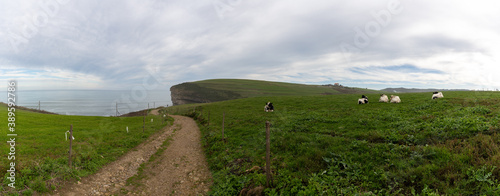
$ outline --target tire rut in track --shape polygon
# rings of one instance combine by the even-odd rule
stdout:
[[[174,119],[174,125],[169,127],[165,127],[162,131],[152,136],[145,142],[133,149],[117,160],[105,166],[97,173],[88,177],[82,178],[81,182],[64,187],[62,190],[57,191],[52,195],[66,195],[70,196],[89,195],[204,195],[208,192],[209,188],[212,183],[211,175],[206,161],[200,141],[201,135],[195,121],[187,117],[171,115]],[[138,182],[139,186],[131,185],[126,185],[126,180],[131,177],[137,174],[138,169],[142,163],[148,162],[151,156],[160,148],[164,141],[170,138],[172,139],[169,144],[156,160],[146,164],[143,170],[143,178]]]

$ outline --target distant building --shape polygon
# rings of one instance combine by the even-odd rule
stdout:
[[[338,83],[334,83],[334,86],[340,86],[340,84]]]

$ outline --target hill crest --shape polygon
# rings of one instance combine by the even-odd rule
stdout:
[[[318,95],[347,94],[363,94],[379,92],[375,90],[356,88],[337,85],[311,85],[292,83],[266,81],[258,80],[236,79],[209,79],[211,80],[206,80],[191,82],[187,82],[175,85],[170,88],[172,101],[173,105],[178,105],[196,103],[207,103],[221,101],[244,98],[267,96],[295,96]]]

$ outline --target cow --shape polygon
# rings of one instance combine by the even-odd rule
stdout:
[[[401,101],[399,97],[400,96],[391,95],[391,98],[390,103],[400,103]]]
[[[381,94],[381,96],[379,100],[379,102],[383,102],[388,103],[389,99],[388,99],[387,95],[383,94]]]
[[[432,99],[444,98],[442,97],[444,97],[442,93],[443,92],[433,92]]]
[[[368,104],[368,97],[364,95],[362,95],[362,98],[358,99],[358,104]]]
[[[265,105],[264,110],[266,112],[270,112],[268,111],[273,112],[274,111],[274,107],[272,103],[270,102],[269,102]]]

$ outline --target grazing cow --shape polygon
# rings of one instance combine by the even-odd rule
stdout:
[[[265,105],[264,110],[265,112],[269,112],[269,111],[273,112],[274,111],[274,107],[272,103],[270,102],[269,102]]]
[[[400,96],[391,95],[391,98],[390,103],[400,103],[401,101],[399,97]]]
[[[379,100],[379,102],[383,102],[388,103],[389,99],[388,99],[387,95],[383,94],[381,94],[381,96]]]
[[[364,95],[362,95],[362,98],[358,99],[358,104],[368,104],[368,97]]]
[[[433,92],[432,99],[443,98],[444,97],[442,93],[443,92]]]

